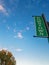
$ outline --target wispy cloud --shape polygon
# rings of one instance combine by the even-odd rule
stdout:
[[[20,32],[19,32],[13,37],[16,38],[22,39],[23,37],[22,33]]]
[[[15,50],[19,52],[23,51],[23,49],[19,48],[18,48]]]
[[[4,11],[5,10],[1,4],[0,7],[0,11]]]
[[[7,26],[8,31],[10,28],[10,26]]]
[[[22,39],[23,37],[22,33],[20,32],[18,32],[17,35],[18,38]]]
[[[29,28],[27,25],[26,30],[30,30],[30,26]]]
[[[16,34],[15,36],[14,34],[14,38],[17,38]]]
[[[5,13],[3,14],[8,15],[8,13],[6,9],[5,9],[3,5],[0,5],[0,12]]]
[[[13,30],[15,34],[16,30],[16,29]]]
[[[18,4],[19,4],[19,0],[9,0],[11,5],[12,3],[15,7],[13,8],[17,8]]]
[[[7,48],[0,48],[0,50],[7,50]]]

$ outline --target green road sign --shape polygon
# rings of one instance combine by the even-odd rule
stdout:
[[[48,37],[48,35],[45,24],[43,19],[42,16],[35,16],[35,20],[36,26],[36,35],[42,37]]]

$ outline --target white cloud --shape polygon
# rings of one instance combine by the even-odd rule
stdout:
[[[1,5],[0,6],[0,12],[5,13],[3,14],[8,15],[8,13],[6,9]]]
[[[7,48],[0,48],[0,52],[2,50],[7,50]]]
[[[2,5],[0,5],[0,11],[4,11],[4,9]]]
[[[21,39],[23,38],[22,33],[20,32],[18,32],[17,37]]]
[[[7,48],[2,48],[5,50],[7,50]]]
[[[23,49],[17,48],[16,51],[21,52],[22,50]]]
[[[23,36],[21,32],[18,32],[17,35],[14,36],[14,38],[17,38],[22,39],[23,37]],[[15,32],[15,31],[14,30],[14,32]]]

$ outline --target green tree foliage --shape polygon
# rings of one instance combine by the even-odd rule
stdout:
[[[1,50],[0,53],[0,65],[16,65],[16,61],[14,57],[11,52],[10,52],[6,50]]]

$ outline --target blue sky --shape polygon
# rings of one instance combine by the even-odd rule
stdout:
[[[33,35],[36,35],[34,22],[34,18],[32,18],[32,15],[41,15],[43,12],[45,16],[47,21],[49,21],[49,1],[47,0],[43,1],[45,0],[0,0],[0,49],[6,49],[10,51],[11,51],[15,58],[17,62],[16,65],[49,65],[49,47],[48,40],[43,38],[34,38]]]

